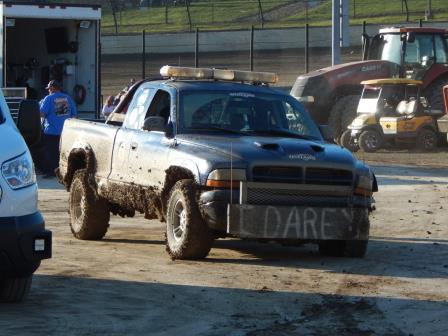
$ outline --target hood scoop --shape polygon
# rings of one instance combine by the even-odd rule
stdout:
[[[256,146],[266,150],[277,150],[281,147],[276,143],[266,143],[254,142],[254,143]]]
[[[319,153],[319,152],[323,152],[325,149],[324,147],[316,144],[312,144],[311,146],[310,144],[311,149],[313,149],[313,151]]]

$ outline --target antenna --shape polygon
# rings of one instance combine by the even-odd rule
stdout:
[[[232,206],[233,202],[232,203],[233,196],[232,198],[233,194],[233,145],[231,140],[230,142],[230,203]]]

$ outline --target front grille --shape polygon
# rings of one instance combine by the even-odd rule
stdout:
[[[303,184],[320,185],[352,186],[353,177],[352,172],[348,170],[310,167],[305,168],[301,167],[288,167],[266,166],[257,166],[252,169],[254,183],[255,182],[276,183]]]
[[[302,167],[284,167],[261,166],[253,168],[253,181],[256,182],[281,183],[293,183],[297,184],[303,182],[303,171]]]
[[[321,185],[333,185],[352,186],[353,176],[351,171],[336,169],[318,168],[310,167],[306,168],[305,181],[306,184]]]
[[[303,191],[287,189],[285,185],[285,189],[255,188],[248,189],[247,196],[247,204],[260,205],[283,205],[287,206],[296,205],[319,206],[329,206],[333,207],[346,206],[349,200],[347,196],[331,196],[320,193],[318,194],[307,191]]]
[[[352,191],[352,186],[337,186],[296,184],[278,183],[250,182],[243,182],[241,192],[241,204],[264,205],[284,205],[289,206],[293,205],[329,207],[339,207],[346,206],[350,203]]]

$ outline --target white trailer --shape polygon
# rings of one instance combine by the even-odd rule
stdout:
[[[47,93],[45,87],[49,80],[56,79],[62,83],[63,91],[71,95],[77,104],[79,112],[89,114],[98,113],[100,104],[100,29],[101,9],[99,5],[28,3],[9,1],[2,1],[0,5],[0,55],[2,59],[0,63],[0,84],[4,87],[27,87],[27,98],[41,100]]]

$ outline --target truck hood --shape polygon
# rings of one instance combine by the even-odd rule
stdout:
[[[303,165],[343,168],[353,170],[357,160],[349,151],[337,145],[328,144],[321,141],[314,141],[291,138],[245,136],[199,135],[184,135],[177,136],[178,144],[183,147],[181,151],[186,151],[195,157],[206,160],[212,164],[222,162],[229,162],[231,157],[235,164],[240,163],[244,165],[247,161],[252,165],[260,164],[275,165]]]
[[[8,118],[4,123],[0,124],[0,165],[4,162],[21,154],[25,152],[27,149],[25,142],[22,137],[17,128],[11,125]]]

